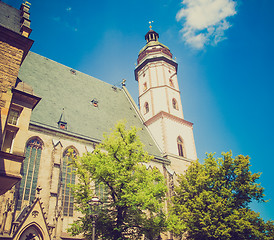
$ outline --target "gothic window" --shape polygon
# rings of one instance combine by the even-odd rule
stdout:
[[[22,177],[19,188],[19,193],[17,205],[17,209],[20,210],[22,206],[22,203],[26,202],[27,204],[34,200],[37,186],[37,182],[40,163],[42,148],[42,142],[37,138],[33,138],[27,142],[25,152],[25,159],[22,166],[21,173]]]
[[[96,197],[97,195],[102,203],[106,203],[107,201],[108,195],[106,185],[102,184],[104,183],[98,183],[96,180],[95,185],[95,191]]]
[[[178,110],[178,104],[176,99],[174,97],[172,100],[172,105],[174,109]]]
[[[144,106],[145,114],[149,112],[149,106],[148,102],[145,102]]]
[[[181,137],[178,137],[177,140],[178,152],[179,156],[185,157],[185,152],[183,140]]]
[[[62,199],[63,215],[72,217],[73,215],[73,207],[74,199],[70,185],[75,183],[75,175],[74,173],[75,169],[73,167],[69,165],[70,159],[71,161],[71,156],[70,154],[72,153],[75,158],[77,155],[76,151],[73,148],[69,148],[72,149],[71,153],[69,149],[66,150],[63,155],[62,177],[61,182],[62,180]]]

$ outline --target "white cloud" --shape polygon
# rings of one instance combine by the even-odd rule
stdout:
[[[211,44],[215,45],[219,42],[225,39],[224,32],[226,30],[231,26],[227,20],[227,18],[236,14],[235,8],[236,4],[234,0],[183,0],[182,3],[184,5],[182,9],[178,12],[176,16],[176,20],[179,21],[183,20],[183,27],[181,31],[185,42],[193,47],[198,49],[202,49],[206,44]]]

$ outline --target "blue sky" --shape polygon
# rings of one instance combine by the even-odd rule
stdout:
[[[251,156],[252,172],[263,172],[260,181],[265,189],[266,199],[273,199],[269,202],[264,204],[252,204],[253,209],[260,212],[265,220],[274,219],[274,181],[273,174],[274,162],[272,154],[274,147],[273,107],[274,99],[273,83],[274,79],[274,13],[274,1],[268,0],[234,0],[186,0],[182,2],[177,0],[169,0],[95,1],[79,0],[40,1],[35,0],[31,2],[31,27],[33,31],[30,37],[35,41],[32,51],[112,84],[119,86],[124,77],[127,81],[127,87],[137,103],[138,93],[137,83],[134,78],[134,69],[139,50],[145,45],[144,36],[149,29],[148,21],[153,21],[153,29],[159,33],[161,42],[168,46],[179,64],[178,77],[182,98],[185,119],[194,123],[194,135],[199,159],[203,159],[206,152],[216,152],[217,157],[222,152],[232,150],[234,155],[241,154]],[[10,5],[19,8],[21,1],[15,0],[4,0]]]

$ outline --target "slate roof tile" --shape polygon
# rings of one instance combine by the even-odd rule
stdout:
[[[20,10],[16,9],[1,1],[0,2],[0,13],[1,11],[0,18],[0,25],[11,30],[15,32],[20,33],[20,25],[21,27],[20,20],[21,20],[20,15]]]
[[[160,152],[134,108],[129,101],[123,89],[118,88],[115,90],[112,85],[78,71],[73,71],[68,67],[39,55],[32,52],[29,52],[20,69],[19,75],[19,79],[32,86],[34,93],[42,99],[33,111],[31,121],[37,122],[46,126],[58,128],[58,123],[64,107],[67,125],[67,131],[77,134],[101,140],[104,133],[110,132],[118,120],[126,119],[129,126],[135,126],[142,129],[139,133],[141,140],[145,145],[145,149],[151,154],[161,156]],[[91,102],[95,97],[98,101],[98,105],[96,108]]]

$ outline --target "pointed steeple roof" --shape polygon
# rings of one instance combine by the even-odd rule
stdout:
[[[146,41],[147,42],[145,46],[140,50],[139,55],[149,48],[155,47],[159,46],[160,48],[168,50],[170,53],[169,49],[168,47],[158,41],[159,37],[159,35],[156,31],[152,30],[151,26],[150,25],[150,30],[146,33],[145,37]],[[171,53],[170,52],[171,57],[172,57]]]
[[[60,122],[66,122],[65,117],[65,109],[63,108],[59,121]]]

